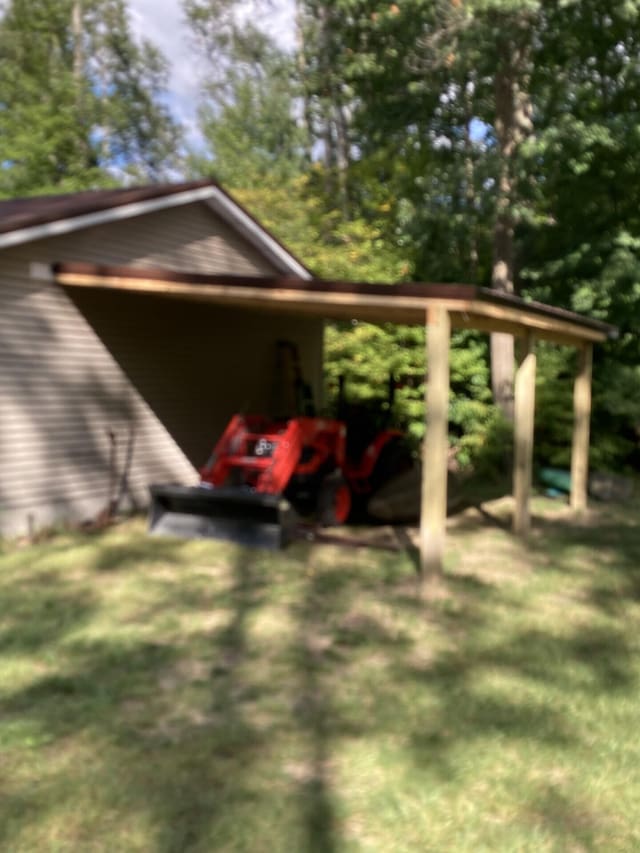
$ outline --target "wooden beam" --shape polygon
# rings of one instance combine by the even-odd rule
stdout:
[[[421,497],[420,540],[420,560],[423,573],[441,572],[443,565],[446,525],[447,499],[449,376],[449,355],[451,323],[449,313],[444,307],[436,306],[428,309],[426,319],[427,357],[426,408],[426,434],[423,446],[423,467]]]
[[[571,320],[553,316],[526,309],[526,303],[522,307],[498,305],[476,299],[469,307],[469,313],[485,317],[490,321],[495,319],[499,324],[510,323],[522,326],[535,333],[536,337],[540,339],[550,339],[559,336],[575,344],[580,341],[601,342],[607,340],[606,332],[580,324]]]
[[[488,333],[495,332],[502,332],[510,334],[517,338],[523,338],[530,330],[524,321],[516,322],[495,317],[488,317],[477,314],[457,311],[451,313],[452,328],[474,330]],[[549,329],[541,330],[535,329],[536,339],[548,341],[555,344],[574,348],[580,346],[584,341],[584,336]]]
[[[513,528],[517,535],[526,536],[530,529],[530,513],[529,502],[531,489],[534,428],[536,369],[535,340],[530,332],[524,338],[515,380],[514,447],[514,459],[513,486],[515,505]]]
[[[570,505],[574,510],[579,512],[585,510],[587,506],[589,447],[591,407],[592,360],[592,345],[586,344],[578,349],[578,368],[574,384],[574,421],[571,464],[571,488]]]
[[[583,342],[606,341],[606,332],[567,319],[551,316],[519,306],[498,305],[479,299],[471,300],[395,293],[392,288],[381,287],[379,294],[365,293],[243,286],[222,283],[210,284],[169,281],[161,278],[70,272],[61,271],[56,274],[56,282],[67,287],[84,287],[151,294],[160,296],[228,304],[268,310],[291,311],[327,317],[345,317],[374,322],[400,322],[410,324],[423,324],[425,311],[433,307],[444,308],[453,314],[454,325],[465,328],[476,328],[486,331],[502,331],[521,335],[532,329],[538,338],[576,346]]]
[[[463,300],[438,298],[434,300],[420,295],[412,296],[395,294],[392,289],[381,287],[379,294],[293,289],[273,287],[267,288],[222,283],[208,284],[168,281],[161,278],[145,277],[129,277],[117,275],[101,275],[63,272],[55,275],[57,283],[70,287],[83,287],[171,296],[218,302],[228,301],[237,304],[263,303],[283,306],[289,304],[297,309],[306,306],[318,309],[323,313],[332,308],[345,308],[350,316],[357,317],[360,310],[378,308],[390,322],[396,308],[406,311],[413,311],[414,322],[424,322],[424,310],[431,302],[451,308],[465,308],[469,303]]]

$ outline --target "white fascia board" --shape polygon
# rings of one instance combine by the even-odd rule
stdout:
[[[251,244],[265,255],[282,271],[307,280],[312,278],[311,274],[288,252],[225,194],[214,185],[199,188],[114,207],[103,210],[28,227],[0,235],[0,249],[67,234],[77,230],[127,219],[157,211],[201,201],[207,202],[212,210],[229,224],[237,229]]]
[[[13,231],[0,235],[0,249],[42,239],[54,237],[90,227],[135,217],[160,210],[206,200],[217,190],[213,185],[133,203],[122,205],[104,210],[58,220]]]
[[[207,203],[211,209],[229,224],[233,226],[256,248],[269,258],[281,271],[305,280],[309,280],[313,277],[305,267],[300,263],[282,246],[262,228],[241,208],[237,205],[224,193],[217,188],[213,188],[215,192],[207,198]]]

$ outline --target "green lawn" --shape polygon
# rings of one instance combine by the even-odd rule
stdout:
[[[416,578],[413,553],[300,542],[279,555],[215,543],[148,539],[142,520],[130,521],[100,534],[63,534],[38,545],[0,549],[0,849],[4,851],[267,851],[640,851],[640,541],[637,504],[595,510],[579,525],[557,503],[537,500],[535,530],[528,548],[472,509],[452,522],[446,580],[425,594]],[[503,519],[504,503],[491,507]]]

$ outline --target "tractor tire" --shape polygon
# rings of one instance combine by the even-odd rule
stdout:
[[[319,524],[324,527],[338,526],[346,523],[350,515],[352,507],[352,496],[348,485],[341,475],[332,474],[324,479],[320,488],[317,507],[317,515]]]
[[[371,477],[371,490],[370,495],[375,493],[388,482],[398,476],[412,469],[415,465],[415,461],[409,447],[403,438],[394,438],[384,446],[377,461]]]

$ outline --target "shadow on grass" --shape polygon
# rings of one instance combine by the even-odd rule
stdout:
[[[165,562],[177,561],[185,547],[185,542],[163,538],[154,538],[149,536],[134,543],[111,544],[101,547],[97,557],[93,562],[93,568],[98,571],[105,572],[120,571],[130,569],[144,563],[159,561]]]
[[[14,694],[3,703],[5,713],[35,719],[39,722],[42,739],[49,741],[80,733],[84,730],[97,728],[112,735],[122,733],[117,713],[123,702],[134,699],[137,692],[143,692],[156,674],[174,658],[175,652],[171,648],[152,643],[125,644],[94,642],[81,646],[76,646],[72,652],[73,665],[68,673],[45,676],[30,686]]]
[[[48,649],[61,640],[67,633],[88,622],[94,613],[94,597],[88,589],[80,591],[72,587],[65,588],[65,583],[48,583],[40,579],[34,583],[25,580],[17,587],[0,589],[0,609],[3,615],[0,624],[0,653],[25,653]]]
[[[536,520],[536,535],[531,544],[532,548],[542,555],[546,554],[551,557],[551,565],[559,570],[576,571],[576,558],[580,559],[584,551],[589,551],[593,555],[597,569],[592,578],[592,589],[595,603],[600,592],[605,611],[614,594],[619,599],[640,600],[640,526],[636,524],[622,524],[612,516],[614,511],[601,515],[583,522],[540,518]],[[600,572],[605,577],[597,577]]]
[[[336,821],[331,782],[331,728],[337,723],[331,706],[332,698],[323,681],[324,657],[331,643],[326,631],[329,614],[338,607],[345,587],[342,577],[325,576],[321,578],[313,573],[304,585],[303,599],[297,607],[298,615],[297,636],[298,652],[296,656],[297,664],[298,695],[293,706],[294,716],[304,735],[306,742],[306,753],[294,777],[298,787],[298,796],[303,824],[303,848],[313,853],[332,853],[336,848]]]
[[[393,752],[395,761],[419,774],[419,784],[441,786],[464,778],[461,749],[470,757],[487,742],[506,751],[526,743],[562,753],[580,749],[580,734],[562,697],[603,699],[633,690],[635,679],[628,635],[613,621],[544,627],[527,623],[529,602],[479,574],[452,573],[443,580],[444,597],[428,603],[418,597],[411,553],[381,553],[296,546],[284,556],[238,549],[204,552],[199,559],[225,563],[224,582],[191,566],[180,545],[132,538],[130,545],[107,542],[88,572],[85,585],[69,587],[63,574],[29,580],[25,561],[25,579],[2,589],[11,612],[0,633],[0,645],[28,653],[59,650],[63,663],[6,696],[0,721],[28,725],[32,744],[45,750],[87,738],[98,757],[95,768],[78,766],[76,785],[94,787],[103,812],[113,811],[124,824],[143,814],[150,825],[147,850],[286,849],[331,853],[343,849],[348,837],[341,763],[344,750],[362,744],[376,762],[381,742]],[[550,521],[532,545],[539,572],[552,565],[562,575],[575,571],[576,548],[602,548],[607,555],[606,572],[586,576],[587,599],[604,617],[618,617],[620,596],[638,601],[640,544],[627,541],[615,527],[586,531]],[[112,635],[67,637],[91,623],[97,604],[91,581],[104,573],[138,577],[148,561],[163,561],[162,578],[154,578],[154,607],[138,618],[140,631],[165,608],[181,614],[185,631],[162,640],[121,635],[116,624]],[[521,807],[533,824],[542,826],[558,844],[592,847],[597,829],[589,816],[589,805],[579,806],[567,793],[543,789]],[[1,807],[0,843],[10,850],[15,840],[11,813],[35,815],[76,796],[61,772],[51,772],[35,786],[8,788]],[[255,634],[256,623],[269,615],[274,645]],[[90,815],[85,832],[101,832],[101,817]],[[409,788],[387,796],[412,796]],[[377,777],[385,771],[381,762],[374,765]]]
[[[211,638],[203,659],[206,669],[202,676],[201,684],[204,694],[200,715],[185,726],[184,721],[172,738],[180,743],[192,742],[187,772],[182,776],[180,793],[159,804],[162,812],[157,815],[161,829],[157,837],[158,849],[165,850],[205,849],[206,845],[217,838],[216,822],[224,824],[225,810],[240,806],[239,811],[260,798],[253,789],[253,772],[268,747],[268,735],[253,720],[252,708],[260,696],[260,689],[244,671],[254,653],[248,635],[248,627],[252,614],[263,605],[267,584],[250,552],[239,551],[232,565],[232,585],[224,597],[227,621]],[[203,603],[183,591],[183,604],[194,610]],[[169,792],[172,786],[171,764],[161,786]]]
[[[610,697],[614,691],[625,691],[630,695],[636,683],[628,642],[621,632],[599,628],[587,628],[563,637],[540,631],[514,632],[506,641],[495,644],[470,642],[467,636],[456,653],[440,656],[434,663],[422,668],[404,668],[405,683],[421,683],[438,697],[437,708],[425,725],[412,733],[411,742],[415,760],[425,767],[439,770],[443,777],[450,779],[455,770],[447,758],[451,751],[466,741],[483,743],[486,738],[496,737],[509,742],[525,741],[561,751],[577,746],[579,737],[571,723],[564,704],[550,702],[550,695],[585,696],[585,698]],[[515,678],[516,682],[508,692],[503,685]]]
[[[148,843],[157,850],[191,850],[216,833],[212,828],[232,802],[252,802],[252,767],[267,739],[245,714],[246,699],[256,699],[242,669],[250,653],[246,637],[246,623],[252,611],[261,604],[267,581],[255,571],[250,554],[240,552],[231,572],[234,582],[223,598],[227,624],[207,639],[206,671],[196,676],[197,702],[185,706],[179,691],[193,689],[193,678],[181,679],[179,670],[185,651],[180,642],[146,642],[130,638],[118,639],[116,629],[113,639],[79,639],[65,645],[57,672],[39,677],[25,688],[11,691],[3,701],[0,722],[9,733],[6,746],[15,747],[25,742],[23,730],[29,731],[29,747],[62,746],[66,741],[90,738],[98,751],[96,779],[87,767],[77,767],[78,778],[91,785],[103,785],[108,797],[126,799],[125,812],[152,813],[156,839]],[[81,628],[93,614],[81,596],[68,596],[63,578],[52,579],[47,587],[20,583],[11,602],[16,617],[0,638],[14,650],[33,652],[46,647],[52,655],[70,630]],[[62,808],[67,784],[55,774],[22,796],[31,814],[44,810],[46,802],[54,798]],[[166,608],[174,606],[195,614],[202,603],[188,589],[191,580],[187,566],[175,566],[175,572],[184,572],[183,600],[177,603],[172,584],[167,591]],[[144,542],[122,551],[121,571],[141,571],[135,563],[140,554],[148,559],[150,551]],[[9,831],[12,794],[0,806],[7,850],[12,847]],[[99,554],[94,565],[99,572],[114,565],[114,548],[109,548],[106,560]],[[170,542],[167,551],[169,561],[174,550]]]
[[[540,828],[557,841],[560,849],[588,851],[602,849],[598,842],[598,831],[602,822],[600,817],[592,808],[569,797],[557,786],[549,784],[540,788],[530,805],[530,823]]]

